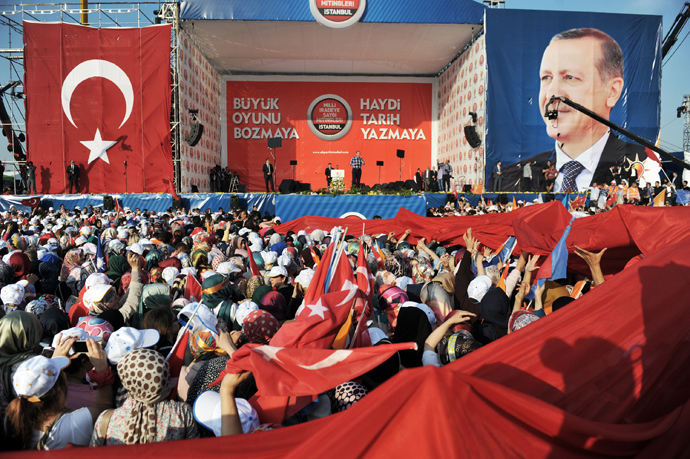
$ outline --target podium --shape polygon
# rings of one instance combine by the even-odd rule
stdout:
[[[345,191],[346,188],[345,183],[345,171],[341,169],[331,169],[331,189],[337,189],[335,190]]]

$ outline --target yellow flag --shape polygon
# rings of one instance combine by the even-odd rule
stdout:
[[[654,196],[653,203],[654,207],[657,207],[664,206],[665,200],[666,191],[664,188],[655,198]]]

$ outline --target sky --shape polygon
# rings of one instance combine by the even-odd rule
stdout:
[[[678,37],[678,41],[665,60],[662,69],[661,114],[661,147],[668,151],[682,151],[683,139],[683,119],[676,116],[676,109],[682,104],[684,94],[690,94],[690,84],[687,77],[690,59],[690,39],[683,41],[690,33],[690,20]],[[667,33],[684,4],[683,0],[513,0],[506,0],[504,8],[513,9],[547,10],[558,11],[577,11],[611,13],[661,15],[663,19],[663,36]],[[9,33],[8,27],[0,24],[0,49],[21,47],[17,41],[18,35]],[[16,79],[16,74],[10,75],[9,66],[6,59],[0,59],[0,87],[12,79]],[[6,140],[0,137],[0,160],[10,159],[10,155],[6,148]],[[20,1],[0,0],[0,10],[5,10]],[[153,10],[154,6],[144,6],[145,11]],[[8,103],[7,96],[4,103]]]

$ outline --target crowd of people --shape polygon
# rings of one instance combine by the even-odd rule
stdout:
[[[402,370],[427,365],[443,366],[567,305],[604,281],[599,263],[604,252],[592,253],[578,249],[577,253],[589,265],[592,275],[530,287],[540,258],[523,253],[508,257],[483,246],[468,229],[462,245],[445,246],[438,241],[411,238],[409,229],[401,234],[337,235],[336,228],[281,232],[280,219],[240,210],[211,212],[170,210],[162,213],[126,209],[120,212],[62,207],[59,211],[37,209],[30,215],[15,211],[2,214],[3,226],[0,244],[0,408],[4,423],[2,447],[10,450],[63,448],[69,445],[109,445],[145,443],[255,432],[294,425],[345,410]],[[374,282],[373,309],[364,309],[370,345],[415,342],[418,350],[400,351],[375,368],[314,397],[312,404],[280,422],[264,423],[248,400],[257,392],[256,375],[246,372],[221,376],[234,352],[248,343],[268,345],[284,324],[306,317],[304,298],[310,290],[324,288],[311,282],[328,247],[337,240],[337,249],[355,271],[361,250]],[[483,202],[473,208],[461,200],[458,207],[451,203],[441,213],[460,215],[510,210]],[[196,310],[206,327],[194,328],[186,341],[179,338]],[[173,369],[171,355],[184,355],[181,368]],[[353,320],[348,339],[352,341],[358,320]]]

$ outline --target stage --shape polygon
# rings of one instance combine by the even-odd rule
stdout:
[[[255,205],[261,214],[276,215],[285,222],[305,216],[340,217],[355,215],[368,219],[378,216],[382,218],[393,218],[401,208],[405,208],[418,215],[426,216],[428,209],[442,207],[452,195],[444,193],[420,193],[407,196],[391,194],[387,195],[367,194],[360,195],[346,194],[335,196],[328,194],[287,194],[261,193],[190,193],[179,195],[185,210],[198,208],[202,211],[209,209],[214,212],[222,208],[225,212],[230,209],[232,196],[237,196],[240,208],[251,211]],[[71,210],[76,206],[83,208],[90,206],[103,208],[105,196],[113,196],[122,208],[137,209],[159,212],[165,212],[173,206],[173,200],[171,194],[157,194],[70,195],[8,195],[0,197],[0,211],[9,211],[11,206],[26,213],[31,211],[27,201],[34,198],[40,198],[40,206],[46,210],[51,207],[57,211],[62,205]],[[487,204],[496,202],[511,203],[513,199],[527,203],[537,200],[541,197],[544,201],[559,200],[568,203],[584,194],[562,194],[550,195],[539,193],[489,193],[478,195],[460,193],[459,197],[464,198],[473,206],[477,206],[482,196]]]

